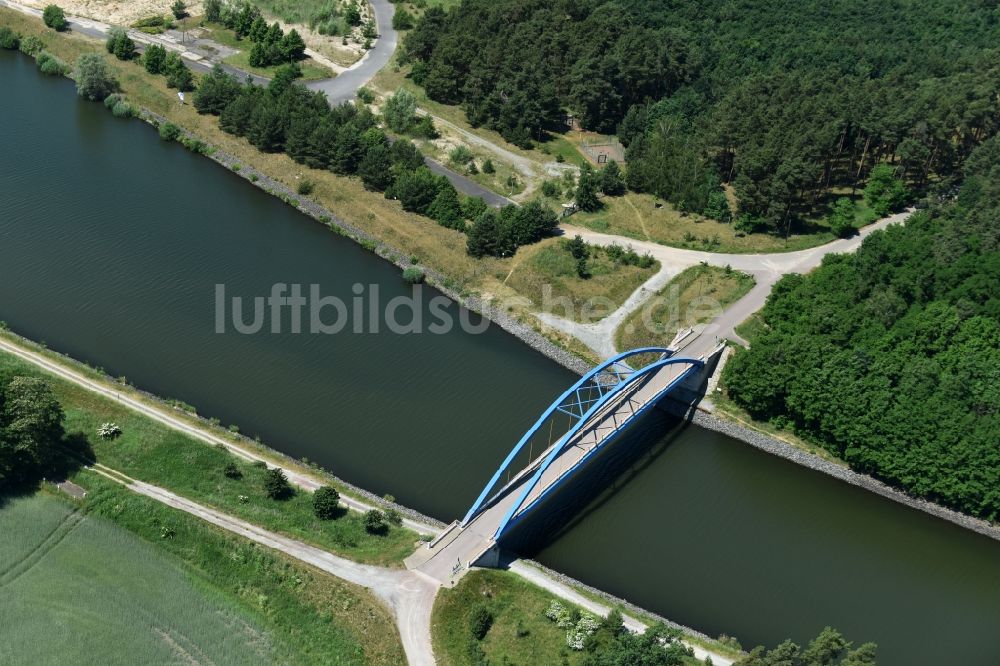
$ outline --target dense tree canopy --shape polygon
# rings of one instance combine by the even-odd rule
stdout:
[[[724,372],[730,396],[756,416],[784,423],[843,458],[856,470],[874,475],[914,494],[983,518],[1000,519],[1000,288],[1000,140],[995,136],[973,153],[966,166],[967,177],[957,199],[938,202],[901,225],[870,236],[855,255],[829,255],[821,267],[808,276],[788,275],[777,284],[762,313],[766,328],[751,339],[751,348],[736,355]]]
[[[31,377],[15,376],[7,380],[0,377],[0,491],[31,480],[54,458],[53,449],[63,440],[63,410],[45,381]]]
[[[691,211],[729,213],[709,204],[721,181],[734,185],[745,228],[787,229],[789,223],[826,211],[828,192],[835,187],[854,188],[879,164],[890,163],[894,174],[914,189],[955,174],[969,151],[996,131],[1000,82],[1000,24],[996,2],[981,0],[902,0],[860,3],[855,0],[702,0],[465,0],[453,10],[428,9],[405,41],[405,54],[413,63],[412,77],[437,101],[463,104],[470,122],[495,128],[511,141],[522,144],[561,124],[563,113],[572,112],[588,129],[617,134],[628,148],[629,186],[664,197]]]

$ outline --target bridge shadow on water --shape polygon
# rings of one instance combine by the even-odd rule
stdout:
[[[639,475],[648,467],[689,428],[701,394],[691,401],[684,403],[668,399],[641,417],[556,492],[537,507],[504,536],[502,542],[501,567],[520,556],[532,557],[584,521],[609,501],[634,478]]]

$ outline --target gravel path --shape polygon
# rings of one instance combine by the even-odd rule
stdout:
[[[216,526],[265,546],[279,551],[337,577],[368,589],[387,605],[394,615],[404,650],[410,665],[429,666],[435,663],[430,632],[431,614],[438,584],[417,572],[391,569],[362,564],[340,557],[316,547],[262,528],[177,495],[163,488],[130,478],[120,472],[98,464],[93,467],[94,471],[132,491],[197,517]]]

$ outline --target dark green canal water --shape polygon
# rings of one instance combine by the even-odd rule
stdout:
[[[460,517],[511,445],[544,407],[574,379],[571,374],[493,326],[486,333],[395,334],[380,320],[379,333],[291,334],[286,313],[281,334],[216,334],[215,285],[225,284],[228,296],[268,296],[274,283],[312,285],[352,306],[355,284],[379,287],[381,303],[412,293],[396,269],[209,162],[159,138],[141,122],[115,120],[102,106],[78,101],[69,81],[41,77],[25,57],[2,51],[0,62],[0,315],[13,329],[160,395],[179,398],[293,456],[313,459],[348,480],[445,520]],[[857,641],[876,640],[884,664],[1000,664],[1000,544],[694,427],[665,429],[662,439],[617,489],[593,501],[538,554],[542,562],[710,634],[735,634],[746,644],[807,639],[829,623]],[[420,311],[425,324],[461,314],[457,306],[431,308],[432,290],[426,290]]]

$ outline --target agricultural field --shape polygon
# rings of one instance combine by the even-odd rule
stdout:
[[[269,662],[289,656],[255,615],[209,586],[168,554],[108,521],[85,515],[76,506],[44,494],[7,501],[0,512],[0,589],[0,640],[7,654],[17,654],[21,663],[194,663],[237,664]]]

